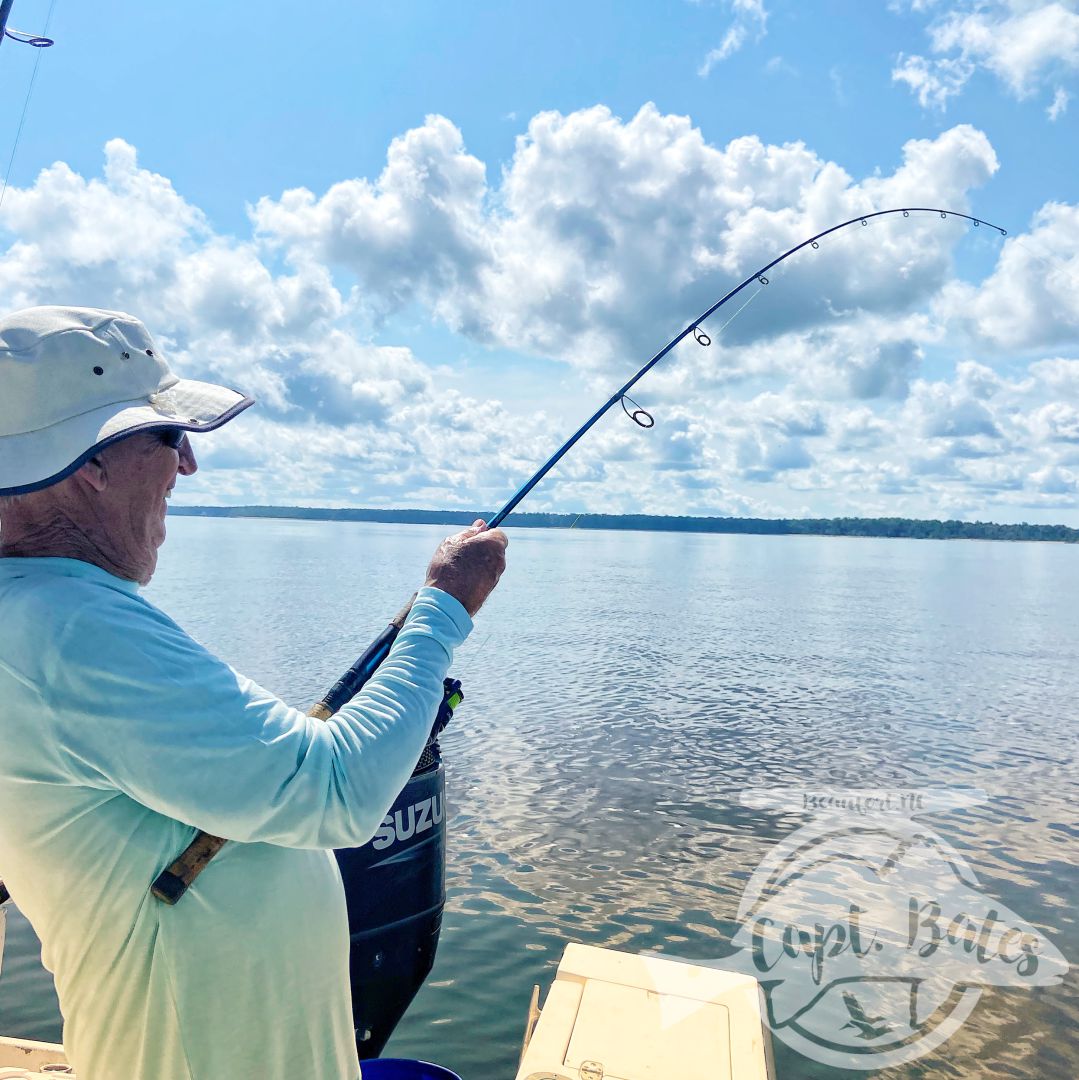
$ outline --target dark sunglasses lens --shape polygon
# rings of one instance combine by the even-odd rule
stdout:
[[[186,435],[186,430],[179,428],[168,428],[162,430],[161,435],[162,442],[167,446],[178,451]]]

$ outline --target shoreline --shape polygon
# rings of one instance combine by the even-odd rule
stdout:
[[[673,532],[706,534],[800,536],[947,540],[960,539],[1023,542],[1079,543],[1079,530],[1061,525],[1016,524],[933,519],[883,518],[754,518],[647,515],[532,513],[512,513],[506,522],[513,528],[547,528],[598,531]],[[483,512],[404,509],[340,508],[250,505],[246,506],[169,506],[169,516],[229,518],[254,518],[410,524],[470,525]]]

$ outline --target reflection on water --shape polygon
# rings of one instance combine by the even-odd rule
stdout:
[[[512,1076],[532,982],[548,983],[566,940],[709,959],[732,954],[743,888],[774,846],[810,820],[803,812],[742,805],[747,788],[982,788],[985,803],[928,815],[924,822],[971,866],[983,892],[1043,933],[1069,959],[1079,961],[1076,725],[1072,706],[1079,684],[1079,551],[1058,545],[522,530],[511,534],[510,569],[454,667],[465,683],[466,702],[444,739],[451,809],[449,907],[437,968],[389,1049],[443,1061],[471,1080]],[[441,531],[429,527],[305,522],[176,519],[151,596],[229,662],[298,705],[319,697],[414,587]],[[1072,970],[1059,985],[1033,989],[987,986],[969,1020],[944,1046],[916,1062],[871,1074],[885,1078],[1079,1075],[1079,974]],[[17,931],[0,992],[0,1030],[53,1039],[59,1028],[45,978],[32,967],[32,937]],[[781,1078],[855,1075],[811,1062],[776,1043]]]

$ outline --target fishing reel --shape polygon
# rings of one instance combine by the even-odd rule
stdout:
[[[444,691],[442,701],[437,711],[428,740],[413,772],[413,776],[438,767],[441,763],[441,753],[438,738],[453,717],[455,710],[464,699],[461,680],[446,677],[443,684]]]
[[[439,708],[429,737],[429,741],[436,739],[445,728],[453,717],[454,711],[464,699],[461,680],[447,677],[444,681],[444,696]]]

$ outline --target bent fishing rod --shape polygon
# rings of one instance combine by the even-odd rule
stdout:
[[[711,345],[711,338],[702,330],[702,324],[742,291],[755,282],[763,286],[769,285],[768,272],[806,247],[817,249],[822,238],[856,224],[866,227],[871,219],[899,214],[907,217],[916,212],[939,214],[941,219],[952,217],[970,221],[975,227],[986,226],[1006,237],[1006,229],[967,214],[927,207],[906,207],[879,211],[855,217],[813,235],[759,268],[726,293],[666,344],[600,406],[536,471],[486,523],[489,530],[498,527],[582,437],[611,409],[621,404],[631,419],[640,426],[650,428],[654,423],[652,416],[628,397],[629,391],[679,344],[691,334],[701,346]],[[349,670],[342,677],[312,711],[312,715],[331,716],[357,693],[385,658],[411,608],[411,599]]]
[[[818,250],[820,239],[856,224],[867,227],[870,220],[899,214],[908,219],[912,213],[938,214],[941,219],[956,218],[971,222],[974,227],[986,226],[1006,237],[1007,229],[967,214],[930,207],[900,207],[857,216],[815,234],[763,265],[723,295],[666,344],[600,406],[536,471],[486,523],[487,529],[497,528],[568,452],[609,411],[620,403],[628,416],[641,427],[650,428],[655,424],[652,416],[629,397],[629,391],[679,344],[691,334],[701,346],[711,346],[711,338],[702,328],[703,324],[721,308],[755,282],[763,287],[769,284],[768,272],[806,247]],[[328,719],[354,697],[372,676],[388,654],[412,607],[415,594],[394,617],[389,624],[323,698],[307,714],[322,721]],[[226,841],[200,832],[185,851],[152,885],[154,896],[174,905]]]

